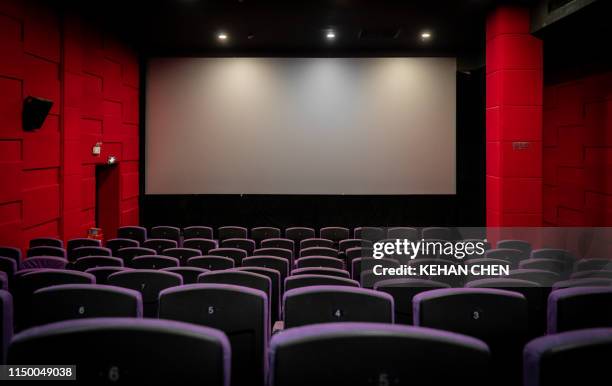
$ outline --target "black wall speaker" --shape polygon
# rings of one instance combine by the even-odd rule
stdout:
[[[32,131],[41,128],[53,104],[53,101],[37,97],[29,96],[25,98],[23,104],[22,121],[23,129],[26,131]]]

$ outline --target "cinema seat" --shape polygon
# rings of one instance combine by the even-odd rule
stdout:
[[[258,267],[271,268],[279,272],[281,281],[281,283],[284,282],[285,278],[289,276],[290,272],[290,265],[288,260],[284,258],[273,256],[254,256],[245,258],[242,262],[242,267]]]
[[[198,238],[205,239],[214,239],[213,232],[213,228],[206,226],[192,226],[183,228],[183,237],[184,241],[190,239]],[[185,247],[184,243],[182,247]]]
[[[142,317],[142,298],[140,293],[134,290],[112,286],[96,284],[66,284],[46,287],[35,291],[32,297],[32,306],[33,326],[41,325],[65,320],[100,317]]]
[[[136,240],[120,238],[111,239],[107,240],[106,245],[107,248],[111,249],[113,256],[117,256],[119,250],[125,248],[139,247],[140,243]]]
[[[323,267],[339,269],[345,269],[343,260],[335,257],[319,256],[314,256],[310,256],[298,258],[295,262],[296,268],[317,267]]]
[[[39,246],[37,247],[33,247],[28,249],[26,253],[26,257],[45,256],[51,256],[60,257],[66,259],[67,257],[66,251],[62,247],[44,246]]]
[[[161,290],[172,287],[182,285],[182,276],[175,273],[155,270],[143,269],[135,269],[133,270],[124,271],[114,273],[108,276],[107,283],[111,285],[135,290],[140,292],[142,296],[143,306],[143,316],[151,318],[157,317],[158,305],[158,297]]]
[[[119,258],[107,256],[88,256],[86,257],[82,257],[78,259],[72,264],[72,268],[78,271],[85,271],[88,269],[98,267],[124,267],[123,260]]]
[[[308,238],[310,239],[305,239],[300,241],[299,245],[300,251],[309,248],[317,247],[334,248],[334,241],[330,240],[331,239],[319,238]]]
[[[574,269],[575,272],[585,271],[602,270],[612,270],[612,259],[594,258],[589,259],[582,259],[575,262]]]
[[[155,250],[155,254],[161,254],[164,250],[172,248],[178,248],[178,244],[175,240],[162,239],[158,239],[150,238],[145,241],[141,244],[143,248],[147,248]]]
[[[227,284],[241,286],[258,290],[266,294],[268,300],[272,295],[272,281],[266,275],[251,272],[236,270],[238,269],[229,269],[222,271],[215,271],[204,273],[198,276],[198,283],[211,284]]]
[[[130,239],[138,241],[140,245],[147,239],[147,229],[143,227],[137,226],[123,226],[118,228],[117,233],[117,237],[120,238]]]
[[[14,316],[13,309],[13,299],[11,294],[5,290],[0,290],[0,365],[6,364],[7,350],[13,335],[13,320]]]
[[[102,245],[101,241],[96,239],[84,238],[77,238],[69,240],[68,239],[67,246],[67,251],[69,255],[71,253],[70,252],[76,248],[83,247],[101,247]]]
[[[520,250],[523,254],[523,258],[527,258],[530,256],[532,249],[531,245],[529,242],[522,240],[501,240],[496,243],[496,248],[501,249],[511,249]]]
[[[525,280],[535,282],[543,286],[550,287],[556,282],[560,280],[561,278],[557,273],[539,269],[517,269],[515,270],[511,270],[507,277],[512,278]]]
[[[159,314],[160,318],[180,321],[214,328],[223,331],[228,337],[231,347],[232,358],[231,377],[233,385],[264,385],[266,376],[267,344],[270,334],[270,324],[268,320],[268,302],[266,294],[262,291],[235,285],[221,284],[193,284],[164,290],[160,294],[160,303]]]
[[[29,244],[29,248],[40,247],[47,246],[60,248],[64,248],[64,245],[62,240],[56,238],[48,237],[40,237],[38,238],[34,238],[30,239]]]
[[[235,267],[241,266],[242,260],[247,257],[247,253],[245,250],[236,248],[216,248],[212,249],[207,252],[211,255],[221,256],[233,259]]]
[[[320,256],[338,258],[338,250],[336,249],[324,247],[308,247],[310,248],[301,249],[299,254],[300,258],[305,257],[316,256]]]
[[[602,286],[612,286],[612,280],[604,278],[583,278],[579,279],[571,279],[557,282],[552,286],[552,290],[555,290],[565,288],[583,287]]]
[[[610,357],[612,357],[612,328],[596,328],[564,332],[534,339],[527,344],[524,349],[523,386],[591,385],[604,385],[609,383],[610,375]]]
[[[281,314],[280,306],[282,294],[282,282],[279,271],[270,268],[260,267],[239,267],[235,270],[254,273],[263,275],[269,278],[271,282],[271,291],[269,301],[271,314],[270,315],[270,321],[272,324],[278,320],[280,320]]]
[[[109,248],[101,247],[93,247],[90,246],[86,247],[78,247],[69,252],[68,259],[71,263],[75,261],[79,258],[89,256],[112,256],[112,252]]]
[[[284,286],[284,292],[286,292],[293,289],[311,286],[322,285],[331,285],[355,287],[360,287],[360,283],[354,280],[335,276],[305,274],[303,275],[291,276],[285,279]]]
[[[294,256],[293,251],[289,249],[281,248],[265,247],[267,248],[261,248],[257,249],[253,252],[253,256],[274,256],[286,259],[290,262],[290,265],[292,265],[294,260]]]
[[[221,256],[207,255],[205,256],[200,256],[189,258],[187,261],[187,265],[191,267],[203,268],[211,271],[224,270],[236,267],[233,259]]]
[[[350,279],[350,275],[349,272],[343,269],[339,269],[322,267],[307,267],[305,268],[301,268],[295,269],[290,273],[294,276],[303,275],[322,275],[339,277],[343,278]]]
[[[217,248],[218,245],[216,241],[212,239],[198,238],[194,238],[190,239],[183,240],[183,248],[196,249],[200,251],[202,255],[208,255],[210,250]]]
[[[209,272],[209,270],[201,268],[184,266],[186,267],[180,266],[182,267],[174,267],[164,268],[160,271],[172,272],[181,275],[183,280],[183,284],[192,284],[197,283],[197,278],[200,274],[204,273]]]
[[[0,290],[4,290],[8,292],[9,288],[8,276],[6,272],[0,271]]]
[[[18,263],[12,258],[8,257],[0,256],[0,271],[1,271],[6,273],[9,280],[9,282],[11,282],[14,276],[15,272],[17,272],[18,268]]]
[[[259,248],[263,249],[268,248],[278,248],[288,250],[295,254],[295,245],[294,241],[286,238],[272,238],[266,239],[261,241]]]
[[[400,264],[396,260],[385,258],[381,259],[377,259],[371,258],[365,257],[367,258],[357,258],[352,260],[351,265],[351,277],[355,280],[360,280],[361,274],[363,271],[372,270],[376,266],[380,266],[384,268],[399,268]]]
[[[95,284],[95,276],[83,272],[54,269],[35,269],[16,277],[14,290],[15,302],[15,326],[18,331],[29,326],[32,322],[33,318],[32,312],[37,312],[32,307],[32,296],[36,290],[54,285],[67,284]]]
[[[567,251],[563,249],[544,248],[540,249],[535,249],[531,251],[530,258],[534,259],[545,258],[555,259],[563,262],[565,268],[564,271],[567,275],[572,269],[575,261],[575,258]]]
[[[544,258],[528,258],[530,259],[522,260],[519,264],[519,269],[537,269],[544,270],[556,273],[562,278],[566,275],[565,271],[566,271],[564,262],[556,259]]]
[[[171,226],[156,226],[151,228],[150,237],[154,239],[163,239],[172,240],[177,243],[177,247],[180,246],[181,239],[181,235],[180,228]]]
[[[220,246],[222,248],[228,248],[241,249],[245,251],[247,256],[251,256],[256,248],[256,242],[250,239],[234,238],[230,238],[221,241]]]
[[[157,255],[144,255],[135,257],[131,262],[131,267],[137,269],[151,269],[158,270],[164,268],[175,267],[179,267],[179,260],[173,257]]]
[[[164,256],[167,256],[175,258],[179,260],[179,266],[186,266],[189,258],[202,255],[202,253],[199,249],[189,248],[172,248],[164,250],[161,254]]]
[[[290,227],[285,229],[285,238],[292,240],[299,249],[299,245],[302,240],[316,237],[315,231],[313,228],[305,227]],[[300,251],[295,251],[298,252]]]
[[[0,257],[5,257],[10,258],[16,262],[19,263],[21,259],[22,256],[21,251],[19,248],[10,247],[6,246],[0,246]]]
[[[580,288],[569,288],[556,290],[551,293],[548,299],[548,325],[547,332],[551,334],[573,330],[602,327],[612,327],[612,288],[608,287],[582,287]]]
[[[350,229],[343,227],[331,226],[333,227],[325,227],[320,229],[319,233],[319,237],[323,239],[327,239],[334,242],[334,248],[337,248],[339,241],[350,238]]]
[[[394,319],[395,323],[413,325],[413,319],[412,300],[415,295],[422,292],[434,289],[445,288],[449,288],[448,284],[437,282],[432,280],[428,280],[408,278],[397,278],[379,281],[374,285],[374,289],[378,291],[384,292],[392,296],[394,300]]]
[[[248,236],[248,232],[247,228],[242,227],[238,226],[223,226],[218,228],[218,238],[220,242],[226,239],[235,238],[239,238],[246,239]]]
[[[392,227],[387,229],[387,239],[405,239],[415,241],[420,238],[419,237],[417,228],[408,227]]]
[[[284,328],[290,328],[310,324],[340,322],[364,322],[393,323],[393,299],[389,294],[362,288],[353,288],[345,286],[323,285],[325,286],[312,286],[290,290],[283,295],[283,312]]]
[[[96,280],[96,284],[108,284],[108,277],[112,274],[117,272],[121,272],[131,270],[131,268],[123,267],[96,267],[94,268],[90,268],[84,271],[87,273],[94,275]]]
[[[423,328],[374,323],[327,323],[291,328],[274,335],[270,344],[270,386],[341,385],[462,385],[483,386],[491,384],[488,372],[490,354],[486,344],[476,339],[458,334]]]
[[[61,269],[65,269],[68,263],[66,259],[60,257],[46,256],[34,256],[26,259],[21,262],[21,269],[38,268]]]
[[[128,384],[173,384],[180,378],[182,385],[195,385],[228,386],[231,352],[229,342],[225,334],[218,330],[186,323],[164,320],[127,318],[94,318],[59,322],[31,329],[16,335],[9,348],[8,360],[10,364],[28,365],[37,364],[76,365],[78,381],[82,384],[94,384],[122,382]]]
[[[279,228],[273,227],[256,227],[251,229],[251,237],[256,243],[259,248],[263,240],[281,238],[281,232]]]
[[[156,255],[156,250],[148,248],[140,247],[129,247],[120,249],[117,253],[117,257],[121,258],[123,261],[125,266],[130,266],[131,262],[134,257],[148,255]]]
[[[612,280],[612,270],[594,270],[590,271],[581,271],[575,272],[571,274],[570,279],[593,278],[601,278],[608,279]]]
[[[350,266],[353,259],[357,258],[366,257],[373,257],[373,248],[365,247],[357,247],[355,248],[350,248],[345,251],[345,255],[347,264],[348,265]]]
[[[511,264],[511,269],[517,269],[521,261],[527,258],[524,253],[520,250],[516,249],[502,248],[497,248],[485,251],[485,258],[489,258],[493,259],[504,260]]]
[[[360,247],[372,247],[372,242],[368,240],[358,239],[345,239],[338,242],[338,249],[341,253],[345,254],[347,249],[351,248]]]
[[[448,289],[437,289],[420,293],[414,296],[413,301],[414,325],[450,331],[475,337],[487,343],[491,350],[492,356],[492,368],[493,374],[504,374],[504,378],[497,379],[496,384],[507,385],[514,385],[520,382],[521,355],[523,346],[529,338],[528,321],[528,305],[524,296],[519,293],[505,290],[478,288],[452,288]]]
[[[450,228],[444,227],[424,227],[421,232],[421,239],[434,239],[447,241],[452,240],[452,233]]]
[[[367,240],[373,242],[386,238],[386,233],[384,229],[379,227],[358,227],[354,229],[354,238],[359,239]]]

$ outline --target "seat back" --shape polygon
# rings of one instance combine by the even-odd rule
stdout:
[[[113,383],[119,381],[129,384],[171,384],[176,382],[178,373],[183,385],[202,385],[229,386],[230,352],[229,342],[223,333],[218,330],[186,323],[164,320],[125,318],[93,318],[89,319],[64,321],[43,326],[16,335],[9,348],[8,361],[12,364],[35,364],[76,365],[79,382],[85,384]]]
[[[290,273],[294,276],[301,275],[322,275],[338,277],[343,278],[350,279],[350,275],[347,271],[343,269],[339,269],[322,267],[307,267],[305,268],[301,268],[295,269]]]
[[[524,240],[501,240],[496,243],[496,248],[507,249],[513,249],[520,250],[523,254],[523,258],[527,258],[530,256],[532,248],[530,243]]]
[[[171,226],[156,226],[151,228],[150,237],[154,239],[163,239],[172,240],[179,244],[181,239],[180,234],[180,228],[175,227]]]
[[[228,269],[230,270],[219,271],[215,271],[204,273],[198,276],[198,283],[213,284],[228,284],[242,286],[259,290],[265,293],[268,299],[271,299],[272,295],[272,283],[269,277],[258,273],[240,271],[236,269]]]
[[[340,259],[335,257],[317,256],[310,256],[306,257],[302,257],[296,260],[296,268],[317,267],[323,267],[339,269],[344,269],[344,262]]]
[[[334,242],[334,246],[337,248],[339,240],[350,239],[350,229],[343,227],[331,226],[333,227],[325,227],[320,229],[319,234],[321,238],[326,239],[332,240]]]
[[[123,226],[118,228],[117,233],[117,237],[120,238],[130,239],[138,241],[141,245],[147,238],[147,232],[146,228],[138,226]]]
[[[279,228],[273,227],[256,227],[251,229],[251,238],[256,242],[258,247],[260,246],[262,241],[268,239],[275,239],[281,237],[281,232]]]
[[[582,271],[603,270],[612,270],[612,259],[592,258],[587,259],[583,259],[579,260],[575,263],[574,270],[576,272]]]
[[[392,227],[387,229],[387,239],[405,239],[415,241],[419,238],[419,234],[417,229],[412,227]]]
[[[224,270],[234,268],[235,264],[233,259],[227,257],[219,256],[208,255],[206,256],[200,256],[189,258],[187,262],[187,266],[206,269],[210,271]]]
[[[285,279],[284,286],[284,292],[286,292],[293,289],[311,286],[322,285],[333,285],[355,287],[360,287],[359,282],[353,280],[334,276],[305,274],[303,275],[291,276]]]
[[[230,258],[234,261],[234,266],[241,266],[243,258],[247,257],[247,253],[245,250],[236,248],[217,248],[209,250],[209,254],[214,255]]]
[[[202,255],[202,253],[199,249],[189,248],[171,248],[163,251],[162,255],[166,256],[173,257],[179,260],[179,266],[186,266],[189,258]]]
[[[422,229],[421,236],[424,239],[436,239],[448,241],[448,240],[452,240],[452,233],[450,228],[444,227],[426,227]]]
[[[29,244],[29,248],[45,246],[48,246],[60,248],[64,248],[64,246],[63,241],[57,238],[49,237],[37,237],[39,238],[34,238],[30,239]]]
[[[363,385],[367,384],[382,385],[489,385],[488,368],[490,355],[486,344],[476,339],[457,334],[423,328],[375,323],[327,323],[292,328],[274,335],[270,344],[270,386],[326,385]]]
[[[281,283],[283,283],[285,279],[289,275],[290,271],[289,261],[284,258],[273,256],[254,256],[245,258],[242,262],[242,267],[259,267],[270,268],[275,270],[279,272],[280,276]]]
[[[368,240],[374,242],[386,238],[386,233],[384,229],[379,227],[359,227],[354,229],[354,237],[357,239],[361,239]]]
[[[279,248],[288,250],[294,253],[296,247],[294,241],[286,238],[272,238],[268,239],[265,239],[260,242],[259,248]]]
[[[300,241],[305,239],[312,238],[316,237],[314,228],[304,227],[290,227],[285,229],[285,238],[292,240],[299,249]]]
[[[235,270],[264,275],[270,279],[270,296],[268,300],[270,308],[270,322],[273,323],[281,319],[281,311],[280,307],[281,303],[281,285],[283,282],[278,271],[274,269],[262,267],[240,267]]]
[[[80,247],[76,248],[69,252],[68,259],[70,262],[74,262],[79,258],[89,256],[112,256],[112,252],[109,248],[101,247],[97,247],[88,246],[84,247]]]
[[[119,258],[107,256],[85,256],[77,259],[72,265],[73,269],[80,271],[85,271],[91,268],[100,267],[124,267],[123,260]]]
[[[267,342],[270,335],[270,325],[268,319],[268,311],[267,296],[262,291],[235,285],[221,284],[192,284],[164,290],[160,294],[160,303],[159,314],[160,318],[180,321],[213,328],[223,331],[227,336],[231,345],[232,361],[232,385],[263,385],[265,380]]]
[[[352,260],[350,270],[351,268],[351,277],[355,280],[360,280],[361,275],[362,271],[373,270],[375,266],[379,266],[385,268],[399,268],[400,264],[396,260],[385,258],[381,259],[367,258],[357,258]]]
[[[164,268],[160,271],[172,272],[181,275],[183,280],[183,284],[193,284],[197,283],[197,278],[200,274],[208,272],[209,270],[201,268],[184,266],[186,267],[174,267]]]
[[[501,248],[496,248],[485,251],[485,258],[489,258],[508,261],[513,269],[518,268],[520,261],[521,261],[527,258],[523,251],[517,249]]]
[[[525,260],[520,261],[519,266],[520,269],[538,269],[552,272],[556,273],[561,277],[565,277],[565,265],[562,261],[555,259],[541,258],[533,259],[535,258],[530,258]]]
[[[108,284],[108,276],[114,273],[118,272],[127,271],[131,270],[131,268],[123,267],[96,267],[94,268],[90,268],[84,271],[93,275],[94,275],[96,279],[96,284]]]
[[[4,246],[0,246],[0,257],[5,257],[10,258],[16,262],[18,262],[17,263],[21,261],[22,254],[21,253],[21,249],[12,247]]]
[[[131,267],[138,269],[159,269],[179,266],[179,260],[173,257],[157,255],[145,255],[135,257],[131,262]]]
[[[334,248],[334,241],[329,239],[321,238],[309,238],[300,241],[299,246],[300,250],[307,249],[305,248],[319,247]]]
[[[214,239],[213,228],[206,226],[192,226],[183,228],[183,236],[185,240],[196,238],[209,239]]]
[[[74,239],[68,240],[67,245],[67,250],[69,254],[73,249],[77,248],[90,246],[88,247],[101,247],[102,245],[100,240],[88,238],[76,238]]]
[[[333,285],[331,286],[313,286],[295,289],[287,291],[283,297],[283,318],[286,328],[296,327],[309,324],[339,322],[366,322],[393,323],[393,298],[387,294],[367,289]]]
[[[156,255],[156,250],[148,248],[140,247],[129,247],[127,248],[122,248],[117,252],[117,256],[121,258],[124,262],[124,266],[130,266],[133,258],[138,256],[151,255]]]
[[[172,287],[182,285],[182,276],[176,273],[154,270],[142,269],[136,269],[127,271],[117,272],[110,275],[107,280],[108,284],[116,286],[135,290],[141,292],[143,303],[143,317],[157,317],[158,303],[158,297],[161,290]]]
[[[183,242],[183,248],[195,249],[200,251],[202,255],[208,255],[210,250],[217,248],[217,243],[214,239],[196,238],[192,238],[190,239],[185,239]]]
[[[220,242],[226,239],[233,238],[241,238],[246,239],[248,236],[248,232],[247,228],[242,227],[238,226],[223,226],[218,228],[218,238]]]
[[[140,292],[129,289],[97,284],[65,284],[46,287],[35,291],[32,296],[33,318],[33,326],[46,324],[65,320],[98,317],[142,317],[142,300]]]
[[[511,270],[508,276],[509,278],[513,278],[525,280],[535,282],[542,286],[551,287],[555,283],[561,279],[557,273],[539,269],[517,269],[515,270]]]
[[[283,248],[265,247],[267,248],[261,248],[257,249],[253,252],[253,256],[273,256],[280,257],[286,259],[290,262],[290,268],[293,263],[294,259],[294,255],[292,250]]]
[[[311,247],[309,248],[301,249],[299,254],[300,258],[302,257],[317,256],[331,257],[338,258],[338,250],[333,248],[321,247]]]
[[[178,246],[177,241],[166,239],[158,239],[150,238],[142,243],[142,247],[151,249],[155,250],[155,254],[161,254],[164,250],[172,248],[177,248]]]
[[[6,364],[7,352],[8,347],[13,335],[13,321],[14,317],[13,308],[13,300],[12,296],[8,291],[0,289],[0,365]]]
[[[51,256],[60,257],[66,259],[67,257],[66,252],[63,248],[59,247],[49,246],[40,246],[36,247],[32,247],[27,250],[26,255],[27,257],[44,256]]]
[[[65,269],[68,263],[66,259],[60,257],[46,256],[36,256],[25,259],[21,263],[21,269],[38,268],[63,269]]]
[[[553,334],[572,330],[603,327],[612,327],[612,288],[608,287],[583,287],[579,288],[569,288],[556,290],[551,293],[548,300],[548,321],[547,330],[549,334]]]
[[[120,249],[134,247],[139,247],[140,243],[136,240],[120,238],[113,239],[109,239],[106,243],[107,248],[111,249],[113,256],[117,256],[117,254]]]
[[[234,238],[230,238],[221,241],[220,246],[223,248],[230,248],[241,249],[245,251],[247,256],[251,256],[256,247],[256,244],[254,240],[248,239]]]

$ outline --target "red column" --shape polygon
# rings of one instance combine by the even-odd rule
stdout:
[[[542,42],[529,33],[530,16],[528,9],[513,7],[499,7],[488,16],[486,28],[486,125],[487,147],[486,151],[487,163],[486,167],[487,201],[487,226],[542,226],[542,95],[543,73]]]

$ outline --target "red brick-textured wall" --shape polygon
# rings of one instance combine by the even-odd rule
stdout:
[[[612,226],[612,71],[556,84],[546,85],[544,91],[544,221],[547,226]]]
[[[121,225],[138,223],[138,60],[136,55],[110,34],[97,28],[88,20],[72,14],[60,15],[60,11],[50,8],[43,2],[15,0],[0,0],[0,244],[22,246],[33,236],[54,236],[66,239],[85,235],[87,229],[95,224],[95,164],[104,163],[109,154],[117,156],[119,163],[121,205],[117,215]],[[53,99],[54,105],[44,125],[40,130],[28,133],[21,129],[22,100],[29,95]],[[91,148],[98,141],[103,142],[103,155],[96,157],[91,155]]]
[[[486,28],[486,147],[487,225],[495,227],[500,226],[540,226],[542,222],[542,101],[543,61],[542,42],[529,33],[530,14],[527,8],[499,7],[488,16]]]

